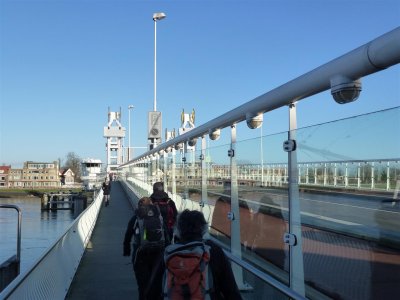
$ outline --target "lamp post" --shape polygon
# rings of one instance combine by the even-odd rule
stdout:
[[[131,109],[135,108],[134,107],[133,105],[129,105],[128,108],[128,141],[129,139],[128,148],[128,161],[130,160],[131,144],[131,130],[130,115]]]
[[[157,47],[156,41],[157,33],[157,21],[164,19],[166,17],[165,13],[161,12],[157,13],[154,13],[153,15],[154,27],[154,111],[157,111],[156,107],[157,103],[156,104],[157,99],[156,88],[157,79],[156,72],[156,57],[157,51],[156,53]]]
[[[166,16],[164,12],[153,13],[154,29],[154,112],[149,112],[149,138],[151,143],[150,145],[150,149],[157,147],[157,140],[162,137],[160,135],[161,129],[161,112],[157,112],[157,90],[156,92],[157,84],[157,45],[157,21],[164,19]],[[155,124],[157,126],[154,128]]]

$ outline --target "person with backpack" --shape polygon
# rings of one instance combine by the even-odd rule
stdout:
[[[164,265],[165,271],[163,283],[163,293],[164,299],[171,299],[175,300],[184,299],[228,299],[233,300],[242,299],[241,295],[237,286],[230,263],[228,259],[221,248],[210,240],[203,240],[203,236],[207,231],[207,223],[202,212],[194,210],[192,211],[185,209],[178,217],[176,232],[177,236],[177,243],[167,246],[164,253]]]
[[[139,299],[144,300],[148,299],[153,300],[161,299],[162,289],[162,280],[163,272],[159,269],[159,265],[162,264],[163,255],[166,241],[166,228],[159,207],[153,204],[150,198],[145,197],[138,200],[138,206],[133,216],[128,223],[123,243],[123,255],[128,257],[131,253],[131,241],[133,236],[133,244],[132,259],[133,267],[139,291]]]
[[[175,225],[178,212],[174,200],[170,199],[168,195],[164,190],[164,186],[163,182],[155,182],[153,185],[153,192],[150,197],[153,203],[159,207],[161,212],[164,219],[165,225],[167,228],[168,233],[168,237],[167,244],[171,243],[173,238],[174,226]]]

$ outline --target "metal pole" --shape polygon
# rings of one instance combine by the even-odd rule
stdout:
[[[238,192],[237,177],[237,173],[236,150],[236,146],[237,136],[236,125],[235,124],[231,126],[231,142],[230,149],[228,155],[230,158],[230,180],[231,206],[231,210],[228,216],[231,222],[231,253],[235,256],[240,259],[242,258],[241,246],[240,223],[240,212]],[[239,266],[234,264],[232,267],[235,278],[240,290],[241,289],[245,289],[245,286],[243,278],[243,271]]]
[[[261,124],[260,131],[260,144],[261,166],[261,186],[264,186],[264,173],[263,171],[264,167],[263,152],[263,124]]]
[[[131,109],[134,106],[130,105],[128,107],[128,142],[129,140],[128,145],[128,153],[127,158],[128,156],[128,161],[130,160],[130,156],[131,140],[131,121],[130,117]]]
[[[290,287],[298,293],[303,296],[305,295],[304,274],[302,246],[301,218],[300,215],[300,200],[298,184],[298,177],[297,154],[296,148],[295,148],[288,152],[289,174],[289,230],[290,234],[293,238],[291,244],[289,241],[290,253]],[[297,119],[296,116],[296,104],[292,103],[289,107],[289,140],[296,142]],[[308,165],[307,167],[307,179],[308,177]]]
[[[129,138],[128,153],[128,162],[130,159],[130,155],[131,139],[131,125],[130,121],[131,123],[130,114],[131,110],[129,108]]]
[[[154,20],[154,111],[156,111],[156,100],[157,96],[156,91],[157,80],[156,69],[157,71],[156,60],[157,52],[156,50],[157,46],[156,41],[157,29],[156,31],[157,24],[156,26],[157,22],[158,21]]]

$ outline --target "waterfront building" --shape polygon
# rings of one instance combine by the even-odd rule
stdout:
[[[60,177],[61,185],[68,186],[74,186],[75,182],[75,173],[69,168],[67,169],[60,169]]]
[[[86,158],[88,159],[83,159],[81,163],[82,174],[81,178],[83,182],[83,185],[86,190],[89,190],[101,187],[102,182],[103,182],[106,175],[106,173],[102,171],[102,163],[100,159]]]
[[[12,166],[0,166],[0,188],[4,188],[8,187],[8,178],[11,167]]]
[[[61,186],[61,183],[59,173],[59,166],[57,161],[49,162],[40,162],[26,161],[22,169],[10,169],[8,180],[8,186],[11,188],[57,188]]]

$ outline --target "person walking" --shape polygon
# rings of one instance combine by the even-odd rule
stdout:
[[[165,244],[165,236],[167,233],[158,207],[152,203],[151,199],[147,197],[143,197],[138,202],[138,206],[128,223],[123,243],[123,256],[127,256],[132,255],[132,260],[133,268],[137,283],[139,292],[139,300],[156,300],[161,299],[162,291],[162,282],[163,270],[159,267],[162,263]],[[133,250],[131,253],[131,242],[133,236]]]
[[[168,195],[164,190],[164,186],[163,182],[155,182],[153,185],[153,192],[150,196],[153,203],[159,207],[163,217],[166,226],[168,231],[168,237],[167,244],[171,243],[173,238],[174,227],[175,225],[178,212],[174,200],[170,199]]]
[[[110,200],[111,182],[108,182],[106,177],[102,185],[103,195],[104,196],[103,198],[105,202],[105,204],[106,208],[109,204]]]
[[[202,299],[208,294],[211,299],[216,300],[223,299],[238,300],[242,299],[240,292],[236,283],[230,263],[228,259],[221,248],[210,240],[204,240],[203,237],[208,230],[207,223],[202,212],[194,210],[192,211],[186,209],[178,215],[177,226],[177,243],[167,246],[164,255],[164,264],[165,272],[164,279],[163,294],[166,299]],[[207,264],[211,271],[211,277],[207,268]]]

